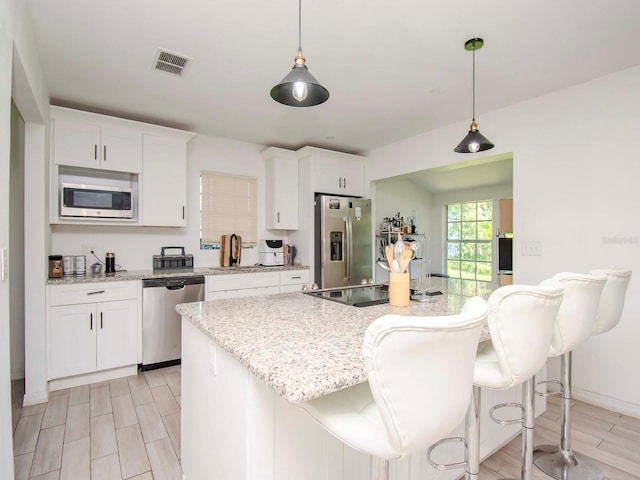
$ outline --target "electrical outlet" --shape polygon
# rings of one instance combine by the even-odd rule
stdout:
[[[96,252],[95,247],[93,244],[84,244],[83,242],[82,247],[82,254],[88,257],[94,258],[92,252]]]

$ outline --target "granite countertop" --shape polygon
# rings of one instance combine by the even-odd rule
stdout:
[[[256,297],[181,304],[175,308],[180,314],[236,358],[253,373],[289,402],[297,403],[313,399],[365,381],[366,373],[361,350],[365,332],[370,323],[384,314],[415,315],[449,315],[459,312],[467,297],[446,293],[446,281],[443,279],[433,286],[446,294],[432,297],[434,301],[426,302],[411,301],[409,307],[393,307],[387,304],[359,308],[321,299],[298,292]],[[480,340],[486,340],[489,333],[485,331]]]
[[[47,279],[47,285],[58,285],[76,283],[105,282],[115,281],[138,280],[154,278],[165,278],[187,276],[196,276],[227,275],[232,274],[282,271],[295,270],[308,270],[309,266],[300,265],[288,266],[264,266],[257,265],[253,266],[227,267],[199,267],[191,269],[159,270],[141,270],[123,271],[108,275],[103,273],[74,276],[64,276],[60,278]]]

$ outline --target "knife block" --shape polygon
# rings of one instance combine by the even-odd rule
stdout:
[[[389,290],[388,288],[389,304],[392,306],[405,307],[409,305],[410,295],[410,276],[408,272],[404,273],[398,273],[390,272],[389,277]]]

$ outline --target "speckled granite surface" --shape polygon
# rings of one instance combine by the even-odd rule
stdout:
[[[74,283],[104,282],[130,280],[138,280],[152,278],[162,278],[182,276],[219,275],[223,275],[243,273],[250,273],[309,269],[308,266],[297,265],[295,266],[282,266],[276,267],[254,266],[228,267],[201,267],[185,270],[144,270],[120,272],[111,275],[101,274],[90,274],[78,276],[64,276],[58,279],[47,279],[47,285],[58,285]]]
[[[307,401],[365,381],[366,375],[361,351],[365,330],[376,318],[389,313],[404,315],[445,315],[457,313],[468,297],[446,293],[446,281],[442,281],[441,286],[436,286],[446,294],[434,297],[434,302],[410,302],[409,307],[392,307],[387,304],[359,308],[313,297],[300,292],[266,296],[193,303],[177,305],[176,310],[219,345],[233,355],[254,374],[292,404]],[[489,338],[486,331],[481,339]]]

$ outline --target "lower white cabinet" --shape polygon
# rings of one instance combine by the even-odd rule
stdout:
[[[280,293],[284,293],[300,291],[303,285],[310,283],[310,270],[289,270],[280,272]]]
[[[275,294],[280,293],[280,279],[278,271],[268,272],[244,273],[207,276],[205,280],[206,286],[205,300],[214,300],[226,298],[233,298]]]
[[[309,270],[298,269],[300,270],[289,270],[266,272],[244,273],[217,275],[205,276],[206,286],[205,301],[229,298],[234,298],[266,295],[298,291],[302,289],[302,284],[309,284]]]
[[[138,281],[126,282],[74,284],[50,286],[48,293],[49,310],[48,321],[48,379],[52,380],[137,364],[138,360],[139,307],[138,300]]]

